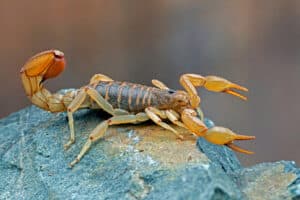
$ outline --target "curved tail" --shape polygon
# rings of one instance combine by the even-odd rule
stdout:
[[[48,90],[44,88],[42,83],[47,79],[55,77],[63,71],[65,67],[65,62],[64,53],[58,50],[49,50],[40,53],[30,58],[20,70],[21,78],[26,94],[33,104],[43,109],[49,111],[54,112],[65,111],[66,107],[63,101],[63,95],[59,94],[51,94]]]

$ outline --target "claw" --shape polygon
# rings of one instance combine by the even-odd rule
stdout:
[[[206,78],[205,76],[206,83],[205,81],[204,87],[208,90],[216,92],[223,92],[240,98],[243,100],[247,100],[247,97],[231,89],[234,89],[239,90],[247,92],[248,90],[248,89],[244,87],[237,84],[231,82],[223,78],[215,76],[207,76]]]
[[[246,101],[247,99],[247,97],[243,95],[229,89],[222,91],[228,94],[230,94],[239,98]]]
[[[243,149],[240,147],[232,143],[226,144],[228,147],[237,152],[243,153],[246,154],[254,154],[254,152],[247,150]]]
[[[255,136],[241,135],[235,133],[230,130],[230,129],[222,127],[218,127],[216,126],[208,129],[204,123],[197,117],[197,114],[195,110],[191,109],[186,109],[182,111],[181,116],[182,121],[187,128],[193,133],[197,136],[202,137],[203,137],[208,141],[214,144],[221,145],[226,145],[233,150],[242,153],[249,154],[253,154],[254,152],[249,151],[235,145],[232,143],[236,140],[251,140],[255,139]]]
[[[222,127],[214,127],[212,128],[207,130],[205,135],[204,136],[205,139],[214,144],[222,145],[226,145],[233,150],[242,153],[249,154],[253,154],[254,152],[243,149],[234,144],[233,145],[233,141],[238,140],[251,140],[255,139],[255,136],[251,136],[243,135],[236,134],[229,129]]]

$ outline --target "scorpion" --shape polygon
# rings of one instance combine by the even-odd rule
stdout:
[[[21,69],[20,73],[22,82],[27,96],[33,104],[47,111],[54,112],[67,112],[68,121],[70,133],[69,140],[63,147],[67,150],[75,141],[75,136],[73,115],[77,110],[85,108],[92,109],[101,109],[110,114],[111,117],[103,121],[92,130],[86,142],[75,159],[69,164],[71,168],[80,161],[90,148],[93,143],[103,137],[109,126],[121,124],[136,124],[151,120],[156,124],[174,133],[178,138],[183,139],[182,135],[165,121],[166,120],[175,125],[186,129],[197,137],[203,137],[208,141],[214,144],[221,145],[225,145],[235,151],[247,154],[252,154],[253,152],[243,149],[233,143],[236,140],[248,140],[255,139],[255,136],[241,135],[235,133],[226,127],[215,126],[211,128],[207,128],[203,121],[203,114],[200,108],[201,99],[197,92],[196,87],[203,87],[210,91],[227,93],[245,100],[248,98],[234,90],[238,90],[247,92],[248,89],[218,76],[203,76],[196,74],[183,74],[180,78],[180,83],[185,90],[172,90],[159,80],[152,80],[153,87],[132,83],[115,81],[103,74],[95,74],[90,80],[89,84],[78,89],[71,89],[53,94],[45,88],[43,84],[45,80],[55,77],[63,71],[66,63],[64,53],[58,50],[48,50],[37,54],[29,59]]]

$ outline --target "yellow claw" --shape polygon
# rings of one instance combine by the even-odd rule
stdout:
[[[230,129],[222,127],[217,127],[218,126],[208,129],[203,137],[208,141],[215,144],[222,145],[226,145],[233,150],[242,153],[249,154],[253,154],[254,152],[243,149],[242,148],[235,145],[232,143],[236,140],[251,140],[255,139],[255,136],[240,135],[233,132]]]
[[[243,100],[247,100],[247,97],[231,89],[233,89],[239,90],[247,92],[248,90],[248,89],[244,87],[237,84],[231,82],[223,78],[216,76],[206,76],[205,78],[206,82],[205,82],[204,86],[207,90],[217,92],[223,92],[240,98]]]
[[[226,145],[233,150],[242,153],[249,154],[253,154],[254,152],[243,149],[232,143],[236,140],[251,140],[255,139],[255,136],[242,135],[234,133],[234,132],[227,128],[221,127],[216,126],[209,129],[206,126],[197,116],[197,114],[195,110],[191,109],[184,109],[181,114],[181,117],[182,121],[187,128],[193,133],[197,136],[202,137],[203,137],[208,141],[214,144],[221,145]]]
[[[254,154],[254,152],[247,150],[243,149],[240,147],[232,143],[226,144],[228,147],[237,152],[243,153],[246,154]]]

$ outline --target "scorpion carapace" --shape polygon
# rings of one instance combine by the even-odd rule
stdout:
[[[245,150],[232,143],[236,140],[250,140],[256,138],[253,136],[239,135],[226,128],[216,126],[208,129],[203,122],[203,116],[200,106],[200,98],[195,87],[203,87],[210,91],[227,93],[246,100],[246,97],[236,92],[235,90],[247,91],[247,89],[220,77],[214,76],[208,76],[204,77],[197,74],[183,74],[180,78],[180,83],[186,91],[169,89],[165,84],[157,80],[152,80],[154,87],[131,83],[115,81],[105,75],[99,74],[94,75],[90,80],[89,84],[78,89],[72,89],[62,93],[51,93],[43,87],[43,81],[56,76],[62,72],[65,66],[65,61],[64,54],[58,50],[50,50],[39,53],[28,60],[21,70],[21,77],[26,94],[33,104],[45,110],[52,112],[61,112],[66,111],[69,119],[70,135],[70,140],[64,145],[67,150],[75,141],[75,137],[73,117],[74,112],[82,108],[101,109],[110,114],[110,118],[100,123],[90,134],[87,141],[74,161],[69,164],[72,168],[83,156],[89,149],[92,143],[103,137],[108,127],[111,125],[132,123],[135,124],[150,120],[176,134],[179,138],[184,139],[173,127],[162,120],[168,120],[172,123],[188,130],[196,136],[203,137],[210,142],[219,145],[226,145],[236,151],[248,154],[252,154],[253,152]]]

